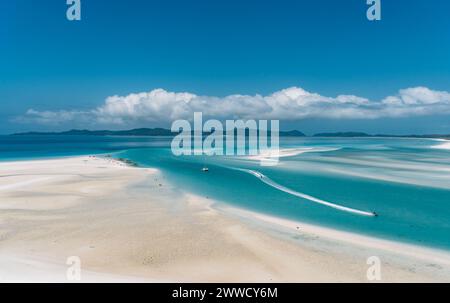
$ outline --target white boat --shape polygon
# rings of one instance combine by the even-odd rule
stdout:
[[[203,168],[202,169],[203,172],[208,172],[209,170],[209,168],[205,167]]]

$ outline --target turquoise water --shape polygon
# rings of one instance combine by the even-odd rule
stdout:
[[[171,182],[177,185],[183,190],[210,197],[231,205],[281,217],[393,240],[450,250],[450,150],[433,148],[444,143],[423,139],[357,138],[346,139],[330,138],[282,138],[282,149],[289,149],[289,156],[281,158],[279,165],[272,167],[262,167],[258,161],[243,157],[174,157],[169,149],[170,138],[79,137],[58,137],[0,137],[0,159],[5,160],[65,156],[77,154],[109,153],[135,161],[140,165],[159,168]],[[317,203],[310,199],[296,196],[292,192],[368,213],[376,212],[379,217],[363,216]],[[263,174],[267,180],[250,173],[246,169]],[[206,165],[210,170],[207,174],[200,170]],[[276,184],[279,188],[270,185]]]

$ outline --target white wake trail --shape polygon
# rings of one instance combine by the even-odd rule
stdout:
[[[253,170],[236,168],[238,170],[251,174],[259,179],[266,184],[277,189],[295,196],[323,205],[342,211],[355,214],[357,215],[373,217],[377,216],[377,214],[373,212],[368,212],[343,206],[341,205],[329,202],[313,197],[309,195],[298,192],[285,187],[277,183],[261,173]]]

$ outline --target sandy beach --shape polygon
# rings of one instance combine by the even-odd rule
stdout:
[[[67,258],[77,256],[81,261],[81,282],[372,282],[367,279],[367,258],[377,256],[381,261],[381,282],[450,282],[450,253],[412,246],[285,220],[230,207],[223,203],[181,191],[156,169],[130,167],[119,161],[109,158],[85,157],[16,162],[1,162],[0,167],[0,282],[66,282]]]

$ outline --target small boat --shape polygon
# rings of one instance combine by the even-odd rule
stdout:
[[[379,216],[377,212],[374,212],[372,213],[374,217],[378,217]]]
[[[203,169],[202,167],[202,172],[209,172],[209,168],[205,167]]]

